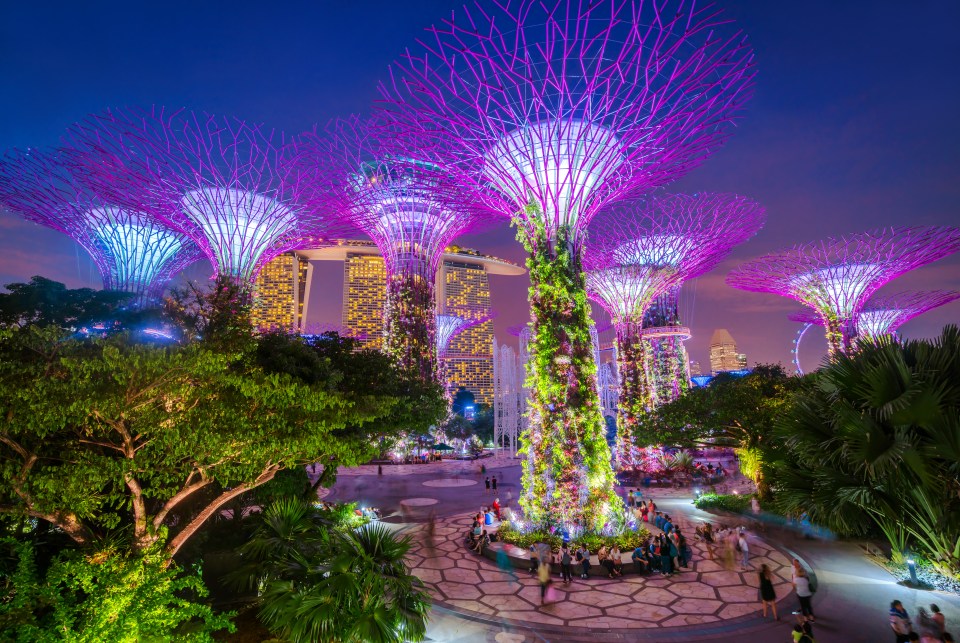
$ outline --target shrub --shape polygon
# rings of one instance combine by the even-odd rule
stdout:
[[[589,550],[594,552],[604,545],[611,547],[616,544],[622,550],[633,549],[650,537],[650,532],[641,526],[636,531],[626,530],[616,536],[608,536],[596,534],[585,534],[571,541],[571,545],[575,547],[586,545]],[[503,541],[523,548],[527,548],[536,543],[541,542],[548,544],[554,550],[559,549],[563,543],[562,534],[558,533],[549,533],[541,530],[524,533],[519,532],[508,523],[502,523],[497,533]]]
[[[751,502],[752,495],[748,494],[718,494],[710,492],[704,494],[697,498],[694,504],[698,509],[707,510],[718,510],[727,511],[735,513],[743,513],[747,511]]]

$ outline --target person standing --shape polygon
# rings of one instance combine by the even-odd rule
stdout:
[[[762,563],[759,573],[759,593],[762,604],[762,615],[766,619],[768,606],[772,609],[772,615],[775,620],[779,620],[776,604],[776,596],[772,580],[772,575],[767,565]]]
[[[491,483],[492,489],[494,493],[497,491],[497,486],[498,484],[496,476],[494,475],[491,481]]]
[[[485,484],[486,490],[488,493],[491,489],[491,481],[489,476],[485,478]]]
[[[889,612],[889,619],[890,625],[895,635],[895,639],[896,643],[908,643],[910,639],[910,634],[912,631],[912,624],[910,620],[909,615],[899,600],[894,600],[891,604]]]
[[[798,600],[800,604],[800,616],[802,621],[815,621],[814,615],[811,602],[813,592],[810,585],[810,579],[805,569],[801,567],[796,573],[793,583]]]
[[[945,617],[942,613],[939,607],[935,604],[931,604],[930,607],[931,613],[931,617],[937,624],[939,628],[941,638],[946,631],[945,622]]]
[[[741,564],[744,570],[749,567],[749,546],[745,534],[741,529],[737,541],[737,550],[739,551],[741,559]]]
[[[665,576],[669,576],[673,574],[671,551],[671,543],[665,534],[660,534],[659,539],[661,574]]]
[[[571,572],[572,558],[568,544],[564,543],[561,548],[560,556],[561,576],[562,581],[568,584],[572,581],[572,570]]]
[[[921,643],[941,643],[943,633],[939,625],[927,612],[922,606],[917,611],[917,632],[919,635]]]
[[[631,489],[627,489],[626,495],[627,497],[627,504],[629,508],[633,509],[635,506],[635,498]]]

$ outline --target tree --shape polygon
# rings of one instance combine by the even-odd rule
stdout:
[[[887,338],[861,343],[853,354],[836,356],[833,362],[807,378],[794,400],[779,419],[765,454],[766,467],[770,472],[776,505],[788,514],[806,511],[812,520],[843,534],[863,534],[876,528],[885,533],[896,554],[903,555],[908,546],[915,546],[943,572],[960,579],[960,332],[956,326],[947,326],[935,341],[895,341]]]
[[[485,443],[492,443],[494,438],[494,417],[492,405],[482,403],[477,405],[477,409],[476,414],[472,423],[472,428],[475,435]]]
[[[125,337],[81,341],[66,339],[58,331],[31,327],[0,332],[0,511],[39,518],[64,530],[76,543],[87,546],[112,533],[129,533],[134,551],[145,551],[171,532],[166,552],[172,556],[213,515],[234,498],[272,479],[279,470],[321,460],[348,465],[363,462],[373,454],[371,435],[378,420],[395,423],[394,410],[405,419],[411,413],[408,400],[379,390],[376,378],[399,379],[382,370],[361,386],[362,376],[355,376],[356,389],[349,395],[327,381],[311,385],[286,373],[273,372],[256,362],[255,349],[227,350],[200,343],[175,348],[133,344]]]
[[[638,446],[664,445],[695,448],[706,446],[729,446],[737,450],[743,472],[754,480],[762,497],[766,497],[768,489],[762,468],[757,464],[764,445],[770,438],[776,418],[789,406],[792,394],[799,385],[800,379],[786,374],[781,365],[757,365],[749,374],[739,377],[725,373],[717,376],[705,387],[692,388],[672,402],[661,406],[641,418],[641,429],[638,433]]]
[[[106,641],[133,643],[146,640],[214,641],[209,633],[223,629],[234,630],[228,615],[215,615],[210,608],[189,598],[207,596],[197,569],[185,574],[177,565],[169,565],[165,555],[158,547],[133,555],[111,547],[92,553],[69,551],[58,555],[44,571],[38,563],[32,543],[5,539],[0,543],[12,564],[2,574],[6,580],[0,600],[0,637],[5,641],[27,642],[68,640],[80,643]]]
[[[35,276],[27,283],[10,283],[5,285],[8,293],[0,293],[0,327],[36,325],[71,329],[89,325],[96,322],[113,321],[122,313],[121,307],[135,295],[126,292],[96,290],[88,288],[68,289],[64,284],[39,276]]]
[[[251,539],[241,549],[246,565],[231,576],[241,587],[260,588],[260,618],[272,632],[290,641],[394,642],[423,640],[430,601],[419,578],[409,574],[404,559],[409,547],[409,537],[399,538],[381,524],[373,523],[356,527],[297,498],[288,498],[274,503],[265,510]]]
[[[164,313],[168,320],[179,329],[183,342],[190,342],[202,339],[208,343],[232,347],[241,346],[251,341],[254,331],[252,323],[253,298],[252,291],[248,285],[228,275],[218,275],[210,286],[206,288],[196,282],[190,282],[184,287],[171,289],[170,294],[164,301]]]

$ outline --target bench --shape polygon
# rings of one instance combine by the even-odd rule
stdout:
[[[498,552],[502,550],[506,552],[508,558],[514,568],[525,570],[531,570],[531,558],[529,550],[521,548],[511,544],[499,541],[492,542],[483,549],[482,556],[496,562]],[[607,577],[608,573],[605,567],[601,566],[597,555],[592,555],[589,576],[594,577]],[[631,574],[639,574],[630,558],[632,551],[623,555],[624,561],[622,571],[624,575]],[[581,564],[574,560],[571,564],[572,571],[575,576],[579,576],[582,570]],[[551,574],[560,574],[560,563],[551,563]]]

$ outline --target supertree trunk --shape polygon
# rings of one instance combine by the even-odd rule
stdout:
[[[540,526],[554,525],[598,531],[620,504],[613,489],[615,482],[596,385],[597,372],[589,330],[589,309],[579,253],[567,227],[561,228],[555,239],[549,239],[542,225],[536,225],[531,229],[521,225],[519,236],[530,254],[527,264],[531,278],[530,300],[533,320],[528,371],[528,385],[531,391],[529,426],[522,436],[523,450],[530,463],[523,473],[523,493],[520,502],[528,519]]]
[[[617,364],[620,380],[619,413],[617,431],[617,461],[618,467],[633,465],[637,463],[635,442],[638,424],[642,415],[654,406],[655,392],[649,367],[651,351],[650,343],[641,338],[641,322],[625,322],[616,325],[617,356]]]
[[[837,317],[828,314],[824,319],[825,332],[828,345],[828,356],[831,359],[845,352],[846,343],[844,337],[843,324]]]
[[[683,338],[679,335],[669,335],[650,340],[653,358],[652,362],[653,366],[655,386],[655,397],[658,405],[672,402],[678,398],[690,388],[689,361]]]
[[[437,381],[437,370],[435,312],[435,297],[433,280],[416,273],[391,274],[387,281],[387,296],[384,314],[387,352],[392,355],[405,367],[425,381]]]

